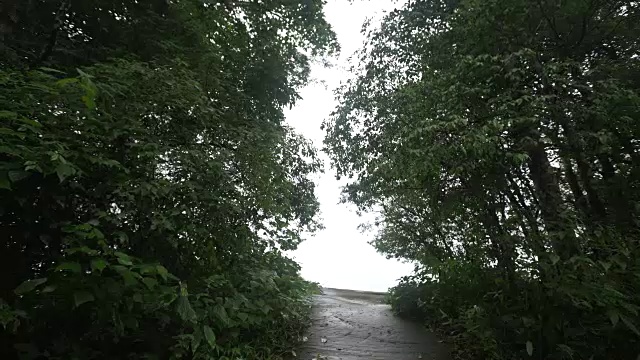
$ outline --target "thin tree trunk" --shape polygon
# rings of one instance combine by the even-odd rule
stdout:
[[[545,224],[545,227],[551,238],[552,245],[557,254],[563,258],[568,258],[574,255],[578,252],[578,246],[575,234],[575,227],[569,219],[570,215],[568,210],[564,203],[557,177],[552,168],[547,155],[546,151],[540,142],[536,141],[536,144],[528,150],[529,158],[529,168],[531,175],[540,203],[541,214]],[[535,140],[540,140],[536,134],[532,134]]]

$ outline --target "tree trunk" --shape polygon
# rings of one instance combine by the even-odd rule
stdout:
[[[568,258],[574,255],[578,252],[578,245],[575,233],[575,227],[570,219],[569,211],[564,203],[557,177],[549,161],[546,151],[539,140],[539,136],[535,136],[536,144],[528,150],[529,160],[529,168],[531,175],[540,203],[541,213],[546,229],[550,236],[552,245],[557,254],[563,258]]]

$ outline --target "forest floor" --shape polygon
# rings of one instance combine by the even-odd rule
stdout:
[[[427,360],[444,360],[449,358],[445,345],[439,342],[435,335],[419,324],[399,318],[392,313],[389,305],[384,304],[384,294],[378,293],[323,288],[323,294],[315,296],[312,322],[303,345],[297,355],[299,359],[354,360],[366,359],[387,360],[423,359]]]

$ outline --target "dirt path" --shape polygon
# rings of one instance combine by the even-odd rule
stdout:
[[[317,359],[338,360],[353,360],[366,359],[389,360],[421,359],[428,360],[444,360],[448,357],[443,345],[429,332],[420,325],[394,317],[388,305],[383,304],[383,294],[324,288],[324,295],[316,295],[312,324],[303,347],[298,353],[298,359],[305,360]]]

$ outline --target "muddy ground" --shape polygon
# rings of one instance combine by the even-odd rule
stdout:
[[[419,324],[401,319],[393,315],[389,306],[383,303],[384,295],[380,293],[364,292],[323,288],[324,294],[315,296],[312,323],[302,347],[297,353],[297,358],[304,360],[318,359],[337,360],[357,360],[361,359],[394,360],[416,359],[445,360],[449,358],[444,345],[437,340],[436,336]]]

